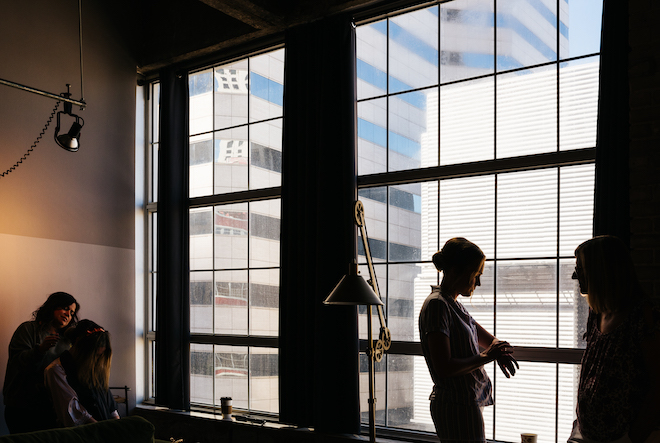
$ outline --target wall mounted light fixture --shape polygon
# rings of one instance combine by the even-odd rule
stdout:
[[[30,154],[39,142],[49,126],[59,106],[60,102],[64,102],[64,110],[57,113],[57,125],[55,131],[54,138],[57,144],[64,149],[71,152],[76,152],[79,148],[80,130],[84,124],[84,120],[72,112],[72,105],[80,106],[80,110],[84,110],[87,106],[84,100],[83,77],[83,59],[82,36],[82,9],[81,4],[82,0],[78,0],[79,30],[80,77],[81,91],[81,99],[77,100],[71,99],[70,87],[67,83],[67,91],[58,95],[45,91],[27,86],[4,79],[0,79],[0,84],[29,92],[53,99],[58,101],[55,106],[41,132],[34,142],[23,156],[12,166],[4,172],[0,173],[0,177],[4,177],[18,167]],[[61,115],[64,114],[69,115],[75,119],[69,131],[65,134],[59,135]]]

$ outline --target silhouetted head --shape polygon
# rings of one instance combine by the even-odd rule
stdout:
[[[33,318],[41,325],[46,325],[52,323],[57,330],[62,330],[69,326],[73,326],[77,323],[80,306],[76,299],[71,294],[64,292],[56,292],[51,294],[43,305],[33,312]]]
[[[586,294],[589,305],[595,313],[612,312],[625,309],[630,305],[634,304],[645,297],[638,282],[628,248],[623,241],[614,236],[597,236],[579,245],[575,250],[576,262],[576,267],[573,278],[578,280],[581,293]]]
[[[485,255],[481,249],[475,244],[461,237],[451,239],[446,242],[442,249],[434,254],[432,260],[437,270],[443,272],[442,288],[444,293],[450,293],[454,295],[458,293],[466,296],[470,296],[476,287],[480,285],[480,275],[482,274],[485,261]]]
[[[71,350],[78,372],[78,376],[79,380],[91,388],[92,387],[107,389],[109,382],[109,378],[112,355],[112,351],[109,333],[102,327],[96,323],[88,319],[84,319],[79,321],[75,328],[67,331],[66,337],[73,343]]]

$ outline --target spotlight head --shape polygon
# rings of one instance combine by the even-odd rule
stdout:
[[[75,152],[79,150],[80,131],[84,123],[82,124],[80,123],[81,119],[77,116],[70,114],[75,117],[76,117],[76,121],[72,125],[70,129],[67,134],[59,135],[60,125],[60,114],[63,112],[59,112],[57,116],[57,126],[55,130],[54,138],[57,144],[64,149],[70,152]]]

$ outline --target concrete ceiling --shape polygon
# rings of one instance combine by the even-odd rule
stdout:
[[[342,12],[355,10],[371,5],[382,4],[384,0],[115,0],[107,3],[108,12],[116,24],[128,47],[136,61],[138,73],[148,75],[166,66],[214,54],[224,50],[282,34],[286,29]]]

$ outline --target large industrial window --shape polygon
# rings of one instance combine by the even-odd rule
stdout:
[[[521,432],[537,432],[540,443],[562,441],[568,437],[574,417],[576,390],[587,308],[572,279],[574,248],[592,234],[595,150],[599,63],[601,1],[533,0],[454,0],[364,21],[357,27],[358,135],[359,199],[364,203],[371,251],[394,345],[377,367],[377,424],[393,428],[433,431],[428,399],[433,386],[420,348],[417,321],[422,303],[440,277],[429,259],[450,237],[465,237],[479,245],[488,257],[481,285],[471,298],[459,300],[487,330],[516,346],[521,368],[516,376],[507,380],[492,363],[486,367],[494,386],[495,405],[484,410],[488,439],[517,441]],[[364,355],[361,366],[361,409],[367,422],[367,364]],[[366,339],[365,314],[360,323],[361,339]],[[360,273],[369,275],[365,265]]]
[[[278,412],[278,358],[277,341],[278,329],[280,206],[283,100],[284,50],[279,49],[189,73],[189,183],[190,326],[191,338],[190,361],[190,404],[219,406],[222,397],[232,397],[234,409],[274,413]],[[151,233],[151,273],[150,300],[153,306],[157,296],[155,276],[157,197],[153,191],[149,204]],[[158,142],[158,83],[151,86],[152,158],[157,160]],[[151,161],[152,189],[157,189],[157,165]],[[149,364],[151,376],[151,392],[153,396],[153,366]],[[152,350],[155,335],[149,334]],[[153,318],[150,324],[153,331],[156,322]]]

